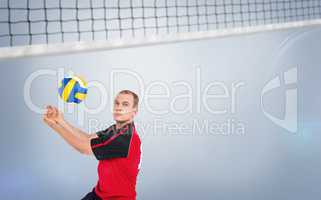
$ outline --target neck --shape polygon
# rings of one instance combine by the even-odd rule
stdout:
[[[129,121],[116,121],[116,129],[119,129],[132,122],[132,120],[127,120]]]

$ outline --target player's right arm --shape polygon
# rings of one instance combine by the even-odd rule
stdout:
[[[52,106],[47,106],[47,110],[43,117],[44,122],[54,130],[69,144],[81,153],[89,155],[93,154],[91,149],[90,142],[91,139],[97,137],[97,135],[95,134],[90,135],[74,127],[70,124],[65,121],[61,112],[56,108]]]
[[[88,138],[90,139],[98,137],[96,133],[90,134],[87,133],[76,127],[75,127],[66,121],[67,120],[62,119],[61,121],[60,119],[58,123],[64,128],[71,131],[76,133],[78,135],[84,139],[88,139]]]

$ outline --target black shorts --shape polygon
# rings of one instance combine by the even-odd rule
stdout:
[[[84,197],[80,200],[101,200],[96,194],[93,188],[93,191],[89,193]]]

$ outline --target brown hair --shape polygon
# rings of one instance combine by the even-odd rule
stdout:
[[[138,107],[139,99],[138,95],[135,93],[129,90],[123,90],[119,92],[118,95],[121,94],[131,94],[132,95],[134,100],[134,104],[133,107]]]

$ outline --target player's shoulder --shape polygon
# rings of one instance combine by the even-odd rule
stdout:
[[[137,134],[136,127],[134,122],[131,122],[118,129],[116,128],[116,124],[113,124],[107,128],[104,129],[100,131],[96,132],[97,136],[102,136],[119,135],[128,135]]]
[[[115,126],[115,124],[114,124],[110,126],[109,127],[104,129],[97,132],[96,133],[96,134],[98,137],[103,136],[109,135],[113,133],[113,130]]]

